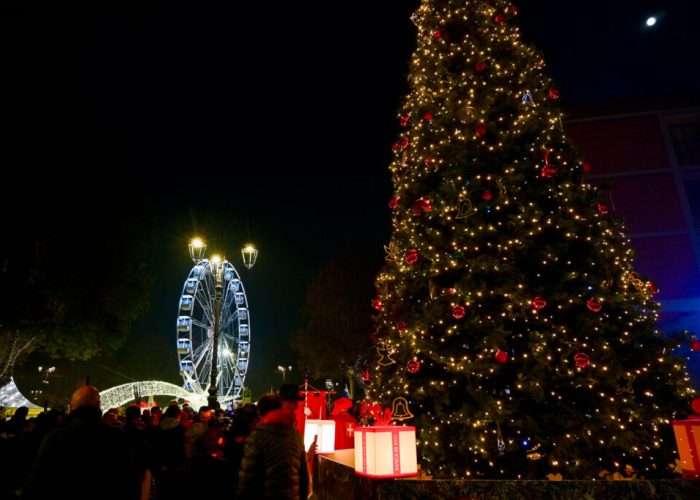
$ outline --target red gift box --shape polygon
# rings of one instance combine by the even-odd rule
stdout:
[[[354,428],[355,453],[355,471],[357,475],[375,478],[388,478],[418,476],[415,431],[415,427],[409,426],[400,426],[382,425],[369,427],[358,427]]]
[[[700,478],[700,417],[686,420],[676,420],[672,421],[675,436],[681,462],[681,466],[684,475],[694,478]]]

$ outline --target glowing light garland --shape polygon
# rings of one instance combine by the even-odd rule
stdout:
[[[148,396],[163,395],[178,397],[189,401],[191,406],[197,408],[207,404],[207,394],[203,392],[201,393],[194,393],[186,390],[182,387],[171,383],[160,381],[144,381],[129,383],[113,387],[100,392],[101,404],[102,411],[105,412],[111,408],[117,408],[133,401],[136,393],[140,394],[143,397]]]

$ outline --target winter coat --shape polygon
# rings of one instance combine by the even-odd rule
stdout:
[[[57,495],[62,495],[73,500],[98,498],[102,499],[127,500],[139,498],[139,478],[135,468],[132,450],[123,431],[103,423],[100,409],[96,407],[81,407],[70,413],[61,426],[51,432],[44,438],[24,486],[22,498],[40,499],[53,498]]]
[[[303,438],[295,426],[295,413],[289,410],[273,410],[263,417],[259,424],[246,440],[243,460],[241,464],[237,499],[252,499],[263,498],[306,500],[309,489],[309,477]]]

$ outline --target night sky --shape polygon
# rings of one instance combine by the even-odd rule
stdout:
[[[5,198],[16,217],[38,217],[61,192],[89,204],[110,203],[106,208],[116,213],[136,195],[146,199],[157,230],[154,247],[147,258],[155,283],[149,312],[134,326],[133,335],[162,335],[172,346],[172,371],[162,377],[178,380],[174,342],[178,295],[191,264],[185,244],[198,234],[238,266],[248,293],[252,319],[252,359],[247,381],[256,394],[281,380],[277,364],[294,364],[295,355],[288,346],[290,336],[300,325],[299,313],[307,285],[324,262],[348,246],[380,258],[389,236],[390,148],[398,129],[396,112],[407,89],[408,61],[415,45],[415,30],[410,18],[418,0],[262,2],[104,2],[67,6],[15,0],[4,3],[3,30],[9,36],[3,102],[13,112],[3,118],[4,164],[13,193]],[[545,56],[546,69],[561,89],[563,105],[605,102],[692,92],[698,88],[700,34],[697,25],[700,3],[692,1],[528,1],[517,2],[524,40],[537,46]],[[250,239],[260,250],[257,266],[249,272],[240,265],[240,246]],[[74,265],[79,265],[81,251],[98,251],[91,242],[80,242]],[[659,15],[659,23],[651,29],[643,25],[649,15]],[[302,380],[296,366],[292,378]]]

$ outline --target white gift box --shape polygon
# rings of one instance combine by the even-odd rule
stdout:
[[[418,475],[415,431],[415,427],[409,426],[373,426],[371,427],[355,427],[354,432],[355,454],[355,473],[359,475],[375,478],[390,478],[414,476]]]
[[[316,436],[318,436],[317,443],[317,453],[333,453],[335,450],[335,426],[336,422],[332,420],[306,419],[304,427],[304,446],[307,451]]]

